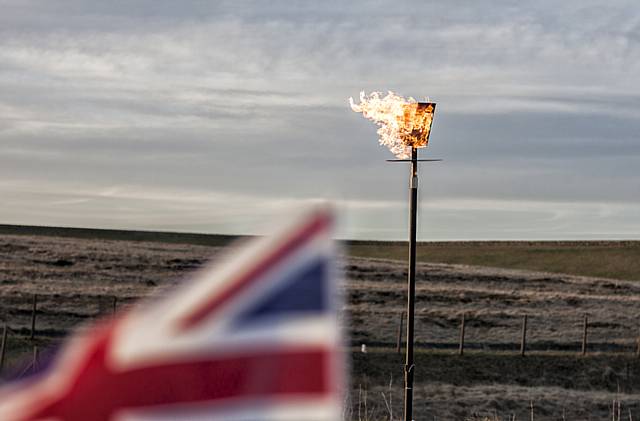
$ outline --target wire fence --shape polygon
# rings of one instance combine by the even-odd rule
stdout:
[[[638,319],[621,314],[591,314],[571,315],[539,313],[535,314],[500,313],[487,310],[452,314],[418,313],[416,317],[416,344],[417,348],[448,350],[463,355],[469,351],[504,351],[518,353],[523,356],[530,352],[547,351],[575,353],[581,355],[597,352],[609,352],[626,353],[640,358],[640,337],[638,329]],[[83,322],[113,315],[120,307],[128,305],[141,297],[119,297],[114,295],[62,296],[55,294],[23,294],[5,298],[7,303],[0,312],[0,326],[2,333],[0,348],[0,375],[4,372],[9,356],[25,358],[26,354],[32,353],[31,363],[27,370],[33,370],[38,365],[40,348],[56,341]],[[359,318],[353,317],[346,323],[351,335],[351,344],[394,348],[399,354],[404,349],[405,343],[406,316],[404,312],[387,312],[370,316],[376,319],[367,326],[358,328]]]
[[[127,305],[138,297],[128,297],[124,300],[114,295],[85,297],[78,303],[78,297],[60,297],[59,295],[33,294],[29,296],[10,297],[10,304],[3,306],[0,342],[0,376],[21,377],[37,370],[41,362],[43,353],[81,323],[114,315],[119,308]],[[84,312],[72,312],[68,311],[68,306],[84,308]]]
[[[623,315],[608,315],[584,313],[580,314],[514,313],[495,313],[487,312],[460,312],[456,315],[428,314],[416,314],[415,331],[416,344],[417,348],[450,350],[464,356],[465,351],[485,351],[489,352],[502,351],[515,352],[525,355],[529,352],[547,351],[575,353],[585,355],[590,353],[617,352],[629,353],[640,357],[640,335],[637,318]],[[398,353],[405,347],[406,314],[402,312],[370,315],[367,317],[376,317],[376,323],[363,323],[361,316],[352,316],[351,327],[351,342],[353,346],[362,346],[394,347]]]

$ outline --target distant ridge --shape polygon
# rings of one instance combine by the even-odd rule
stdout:
[[[241,235],[214,234],[179,232],[115,229],[64,227],[5,224],[0,224],[0,235],[27,235],[92,239],[96,239],[187,244],[210,246],[224,246],[239,238],[248,237]],[[615,247],[640,246],[640,240],[451,240],[449,241],[419,241],[419,244],[430,247],[449,247],[453,245],[464,247],[491,246],[505,246],[509,245],[522,246],[533,246],[542,245],[546,246]],[[397,240],[340,240],[341,243],[347,246],[404,246],[407,241]]]
[[[210,246],[223,246],[242,236],[215,234],[187,233],[156,231],[105,229],[40,226],[0,224],[0,235],[25,235],[93,239],[155,242],[167,243],[188,244]]]

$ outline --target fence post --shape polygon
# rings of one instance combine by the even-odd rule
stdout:
[[[34,371],[35,372],[37,368],[38,358],[38,348],[39,347],[35,346],[33,348],[33,354],[32,371]]]
[[[114,316],[117,310],[117,296],[113,296],[113,301],[112,303],[113,311]]]
[[[587,345],[588,325],[588,315],[584,314],[583,328],[582,349],[581,353],[583,356],[586,355],[587,349]]]
[[[8,327],[6,323],[4,325],[2,337],[2,343],[0,347],[0,372],[1,372],[4,366],[5,354],[7,345],[8,331]]]
[[[404,317],[404,311],[400,313],[400,320],[397,335],[397,346],[396,350],[399,355],[401,351],[402,340],[402,336]]]
[[[463,311],[462,315],[460,328],[459,349],[459,355],[462,356],[464,352],[465,329],[465,314]]]
[[[526,344],[526,340],[527,322],[528,316],[524,314],[522,322],[521,343],[520,352],[521,356],[525,356]]]
[[[625,364],[625,380],[627,384],[629,383],[630,375],[630,368],[628,360]]]
[[[30,339],[34,339],[35,335],[36,322],[37,304],[37,294],[33,294],[32,308],[31,327]]]

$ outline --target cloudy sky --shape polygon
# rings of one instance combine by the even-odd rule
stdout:
[[[421,166],[419,238],[424,239],[541,239],[640,238],[640,8],[635,1],[448,1],[170,1],[0,0],[0,223],[236,233],[257,233],[271,217],[319,199],[335,200],[342,215],[341,237],[399,239],[406,237],[407,165],[384,162],[393,156],[377,143],[374,125],[349,109],[348,98],[364,90],[389,90],[438,102],[430,146],[420,154],[445,161]]]

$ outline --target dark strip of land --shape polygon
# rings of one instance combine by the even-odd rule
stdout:
[[[223,246],[228,244],[240,236],[216,234],[186,233],[155,231],[126,230],[106,229],[41,226],[18,225],[0,224],[0,235],[23,235],[57,237],[69,238],[115,240],[154,242],[180,244],[187,244],[209,246]]]

